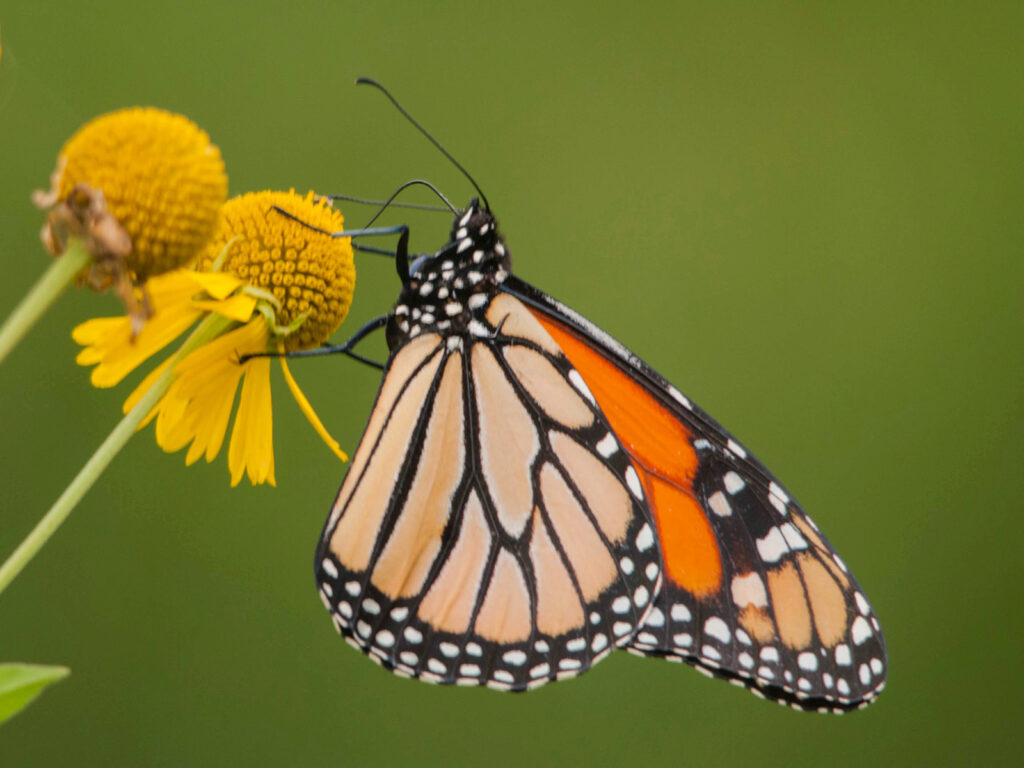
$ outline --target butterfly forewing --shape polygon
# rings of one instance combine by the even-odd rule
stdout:
[[[660,555],[637,473],[583,381],[550,336],[516,298],[481,288],[464,325],[473,332],[422,332],[399,346],[392,355],[368,426],[325,527],[317,555],[317,580],[337,627],[354,644],[397,673],[441,683],[482,684],[516,691],[580,673],[636,634],[661,587]]]
[[[883,688],[888,663],[878,621],[853,576],[811,520],[767,470],[726,431],[630,352],[584,319],[525,283],[510,277],[503,287],[528,301],[536,315],[584,379],[631,458],[642,482],[664,558],[664,585],[648,618],[628,646],[633,652],[682,659],[713,675],[738,681],[760,694],[801,708],[840,711],[863,706]]]

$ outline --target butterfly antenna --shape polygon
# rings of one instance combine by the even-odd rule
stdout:
[[[370,85],[378,89],[387,97],[403,116],[440,150],[445,157],[459,169],[470,182],[483,200],[486,210],[490,212],[489,203],[485,194],[469,172],[418,122],[405,110],[386,88],[374,79],[365,77],[360,77],[355,80],[357,85],[362,84]]]
[[[445,204],[453,214],[457,215],[460,213],[435,185],[425,180],[419,179],[414,179],[401,184],[387,200],[382,203],[379,209],[365,226],[369,228],[377,219],[389,206],[393,205],[396,197],[404,190],[412,186],[420,185],[425,186],[433,191]]]
[[[360,204],[379,206],[385,204],[384,200],[364,198],[355,196],[340,194],[329,194],[322,197],[331,200],[340,200]],[[449,208],[441,206],[415,203],[392,201],[389,206],[395,207],[428,211],[435,212],[448,212]]]

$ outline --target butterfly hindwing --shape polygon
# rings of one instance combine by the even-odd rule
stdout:
[[[664,556],[664,585],[647,620],[628,645],[634,652],[683,660],[712,675],[733,680],[761,695],[804,709],[842,711],[862,706],[875,697],[884,684],[888,664],[879,624],[859,585],[816,526],[770,473],[724,429],[624,347],[568,308],[514,277],[505,282],[505,289],[524,299],[586,381],[640,475]]]
[[[518,300],[498,292],[472,303],[472,333],[421,333],[394,350],[366,431],[327,522],[317,553],[317,581],[338,629],[355,645],[397,673],[432,681],[520,690],[584,671],[618,645],[628,642],[647,616],[661,583],[660,555],[635,469],[580,378],[554,341]]]

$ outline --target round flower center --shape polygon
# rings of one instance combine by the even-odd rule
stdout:
[[[132,248],[124,262],[134,278],[140,283],[149,277],[190,263],[215,229],[219,210],[227,195],[227,178],[219,149],[211,143],[208,135],[186,117],[155,108],[129,108],[101,116],[84,125],[62,148],[54,190],[58,200],[65,201],[79,183],[102,191],[110,212],[131,238]]]
[[[343,230],[343,215],[325,201],[315,202],[311,191],[304,198],[294,193],[264,191],[232,198],[222,207],[220,224],[201,254],[197,268],[210,271],[226,247],[226,255],[219,268],[272,295],[277,299],[276,321],[282,327],[303,319],[298,329],[285,337],[285,346],[289,351],[317,347],[327,340],[346,317],[352,300],[355,278],[353,251],[348,238],[332,238],[311,228],[332,232]],[[275,206],[287,211],[295,220],[275,210]]]

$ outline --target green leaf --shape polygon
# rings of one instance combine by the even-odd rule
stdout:
[[[31,702],[45,687],[66,677],[71,672],[68,667],[12,663],[2,663],[0,667],[0,723],[4,722]]]

